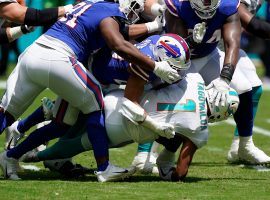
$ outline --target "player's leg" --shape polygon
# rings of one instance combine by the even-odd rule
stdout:
[[[237,111],[235,115],[235,121],[238,122],[237,126],[240,138],[239,150],[238,145],[239,141],[237,135],[235,135],[230,151],[228,153],[228,160],[232,162],[237,161],[237,155],[245,162],[253,164],[261,164],[270,162],[270,158],[264,152],[259,149],[253,144],[252,137],[252,132],[254,120],[257,111],[258,105],[259,100],[262,92],[261,82],[256,73],[255,67],[244,51],[240,50],[240,57],[235,74],[232,81],[232,86],[238,90],[240,102],[240,110]],[[244,91],[247,90],[246,86],[250,87],[249,91]],[[250,121],[243,121],[248,117]],[[247,80],[245,81],[250,83],[243,83],[244,80]],[[245,137],[242,136],[246,133]],[[238,154],[236,153],[238,148]]]

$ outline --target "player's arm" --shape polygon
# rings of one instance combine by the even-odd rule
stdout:
[[[57,21],[58,18],[64,16],[65,12],[72,7],[69,5],[62,7],[55,8],[51,8],[40,10],[23,6],[18,3],[1,3],[0,6],[0,17],[1,17],[20,24],[26,24],[31,26],[48,25],[53,23]]]
[[[172,33],[178,34],[184,38],[186,38],[188,35],[188,33],[184,23],[180,18],[173,15],[167,10],[165,12],[165,16],[166,26],[167,32]]]
[[[196,145],[189,140],[190,139],[185,138],[178,158],[176,169],[172,174],[171,180],[174,181],[182,181],[186,176],[188,172],[188,170],[194,155],[197,149]]]
[[[163,27],[163,16],[161,15],[159,16],[157,16],[154,21],[145,23],[143,24],[137,24],[129,25],[128,30],[129,28],[129,39],[135,39],[139,37],[151,34],[155,32],[161,31]]]
[[[226,82],[230,83],[237,63],[238,62],[238,58],[240,46],[241,30],[241,26],[240,19],[238,13],[236,13],[227,18],[222,28],[222,36],[224,41],[225,55],[223,68],[221,72],[221,77],[226,80]]]
[[[126,41],[120,32],[119,28],[119,24],[112,18],[109,17],[102,20],[99,27],[102,35],[110,49],[111,49],[127,61],[137,65],[147,70],[152,71],[154,70],[155,66],[155,62],[150,59],[146,56],[141,53],[137,48],[133,46],[130,42]]]
[[[33,27],[28,27],[25,25],[20,25],[22,26],[13,27],[1,28],[0,31],[0,44],[3,44],[11,42],[22,36],[24,34],[26,34],[33,31],[34,30]]]
[[[263,20],[256,18],[247,8],[245,4],[241,3],[238,9],[238,11],[243,29],[244,27],[246,31],[254,35],[263,39],[270,39],[270,23],[267,22]]]

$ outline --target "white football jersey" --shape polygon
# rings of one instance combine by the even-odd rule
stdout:
[[[17,0],[0,0],[0,3],[4,3],[13,2],[17,2]],[[0,19],[0,28],[2,26],[5,21],[5,19],[1,18]]]
[[[155,121],[173,124],[176,132],[187,137],[199,148],[206,144],[208,139],[207,114],[207,109],[205,99],[205,86],[202,77],[196,73],[193,74],[189,73],[186,78],[178,83],[157,91],[153,90],[145,93],[141,101],[141,105]],[[154,133],[150,130],[142,126],[138,126],[129,121],[120,114],[119,111],[122,102],[121,98],[123,95],[123,91],[115,91],[108,94],[104,100],[105,104],[106,122],[106,127],[110,142],[110,144],[124,143],[132,140],[139,143],[143,143],[153,141],[158,138],[158,135]]]

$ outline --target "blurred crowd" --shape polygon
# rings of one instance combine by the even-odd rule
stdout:
[[[253,60],[257,60],[261,61],[262,65],[264,68],[263,76],[261,77],[263,82],[264,89],[270,89],[270,41],[261,39],[248,34],[243,33],[242,38],[241,45],[244,50],[250,55]],[[16,61],[19,55],[23,49],[20,49],[18,45],[18,39],[13,42],[8,44],[1,45],[1,52],[0,59],[1,57],[0,68],[0,76],[5,76],[7,72],[7,68],[11,59],[10,53],[11,55],[13,52],[14,57],[12,60]],[[76,2],[76,0],[42,0],[41,3],[43,8],[47,8],[56,7],[63,5],[65,5]],[[270,3],[265,1],[258,13],[257,12],[258,17],[270,22]],[[41,1],[39,0],[17,0],[20,4],[25,5],[32,7],[36,3]],[[5,27],[6,26],[17,26],[13,23],[6,23]],[[44,26],[42,32],[47,32],[45,31],[49,28]],[[261,65],[255,64],[259,67]]]

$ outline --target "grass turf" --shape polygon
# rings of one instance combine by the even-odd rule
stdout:
[[[173,183],[161,181],[157,175],[150,175],[136,174],[126,181],[115,183],[97,183],[95,175],[91,174],[83,178],[77,179],[67,179],[56,173],[50,172],[43,167],[42,163],[34,164],[42,169],[38,172],[26,170],[18,174],[24,180],[20,181],[11,181],[0,179],[0,199],[67,199],[167,199],[261,199],[270,199],[270,171],[267,172],[259,171],[249,166],[239,165],[231,165],[226,160],[226,155],[230,145],[233,135],[233,126],[222,123],[216,126],[210,127],[210,138],[208,144],[196,153],[185,182]],[[131,163],[137,147],[136,143],[122,148],[110,150],[111,157],[111,161],[121,166],[127,166]],[[255,124],[264,129],[270,130],[270,125],[267,120],[270,116],[269,112],[270,108],[270,92],[265,92],[262,96],[258,113]],[[75,161],[91,168],[95,168],[95,164],[92,152],[85,152],[75,157]],[[254,138],[255,144],[261,148],[270,155],[270,137],[255,133]],[[38,106],[39,106],[41,97],[46,96],[55,97],[51,92],[45,91],[36,100],[27,111],[24,115],[25,116]],[[0,150],[3,151],[4,136],[0,136]]]

